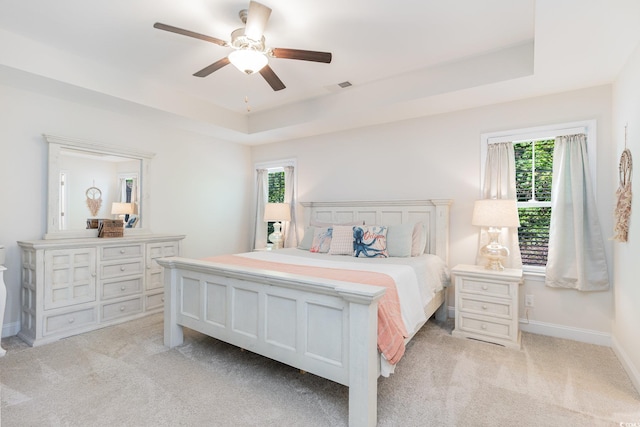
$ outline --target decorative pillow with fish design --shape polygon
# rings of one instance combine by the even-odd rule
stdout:
[[[386,237],[387,231],[387,226],[353,226],[354,240],[354,257],[378,257],[387,258],[388,256]]]

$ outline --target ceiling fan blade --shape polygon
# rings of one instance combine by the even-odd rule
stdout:
[[[228,58],[229,57],[226,57],[221,59],[199,71],[193,74],[194,76],[199,77],[205,77],[211,74],[221,68],[229,64],[230,62]]]
[[[155,28],[187,36],[206,41],[223,46],[230,46],[226,41],[212,37],[201,34],[187,30],[172,26],[160,23],[156,23],[152,26]]]
[[[254,1],[250,1],[247,18],[245,26],[245,35],[252,40],[257,41],[261,40],[272,10],[268,7],[260,3]]]
[[[259,72],[267,82],[271,86],[274,91],[278,91],[287,88],[275,73],[270,67],[269,65],[265,65]]]
[[[301,50],[295,49],[277,48],[273,48],[271,51],[273,56],[276,58],[292,59],[309,61],[325,63],[330,63],[332,59],[332,54],[328,52],[324,52]]]

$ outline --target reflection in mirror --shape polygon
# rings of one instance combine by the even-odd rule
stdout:
[[[49,203],[48,222],[46,238],[87,237],[94,237],[98,234],[96,229],[87,229],[92,219],[117,219],[121,217],[112,211],[114,204],[128,203],[130,207],[124,219],[129,226],[128,233],[151,232],[144,227],[149,223],[148,196],[145,200],[143,185],[148,192],[148,183],[145,179],[149,161],[154,154],[100,144],[74,140],[48,135],[44,135],[49,144]]]

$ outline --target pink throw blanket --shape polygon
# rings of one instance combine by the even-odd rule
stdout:
[[[395,282],[391,276],[381,273],[365,271],[318,267],[257,260],[245,257],[232,255],[223,255],[202,259],[212,262],[287,273],[306,276],[384,287],[387,289],[378,304],[378,349],[391,364],[396,364],[405,353],[405,344],[404,340],[408,335],[401,315],[400,304]]]

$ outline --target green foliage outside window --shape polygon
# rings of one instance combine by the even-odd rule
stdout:
[[[285,183],[284,170],[279,172],[269,172],[268,177],[268,203],[283,203],[285,194]],[[273,222],[268,222],[267,236],[273,233]]]
[[[521,226],[518,230],[519,241],[523,264],[535,266],[545,266],[547,261],[549,230],[551,211],[551,199],[554,139],[514,143],[517,196]]]

